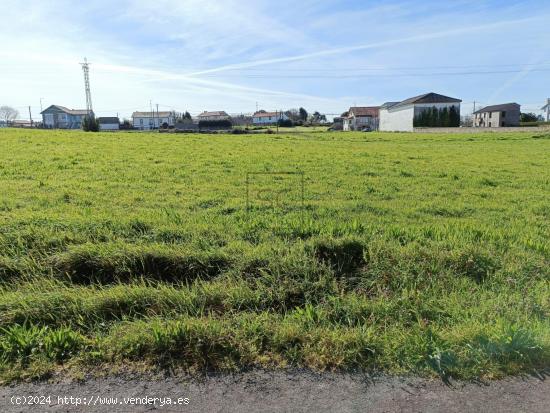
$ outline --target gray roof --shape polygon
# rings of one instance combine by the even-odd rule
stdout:
[[[462,100],[430,92],[425,94],[409,98],[391,106],[393,108],[405,106],[413,104],[424,104],[447,103],[458,103],[462,102]]]
[[[386,102],[379,108],[383,109],[391,107],[399,103],[400,102]]]
[[[474,112],[475,113],[484,113],[488,112],[509,111],[518,110],[520,109],[520,105],[516,103],[507,103],[505,104],[499,104],[495,105],[487,106]]]
[[[117,117],[100,117],[99,116],[98,121],[100,124],[106,124],[119,123],[119,118]]]
[[[69,109],[63,106],[59,105],[51,105],[43,111],[40,113],[42,114],[46,112],[52,108],[54,108],[65,113],[73,115],[87,115],[89,111],[82,109]]]
[[[230,116],[224,111],[205,111],[198,115],[198,117],[203,117],[220,116]]]
[[[253,114],[253,117],[275,117],[279,116],[281,117],[283,116],[283,112],[279,111],[280,112],[262,112],[258,111]]]

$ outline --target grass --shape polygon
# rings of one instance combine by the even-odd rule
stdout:
[[[45,377],[60,369],[78,371],[114,366],[226,371],[251,367],[367,370],[463,378],[494,378],[542,369],[550,365],[550,135],[526,132],[476,135],[353,133],[312,132],[307,134],[247,135],[89,134],[78,132],[12,130],[0,130],[0,378],[5,381]],[[304,208],[300,176],[276,173],[304,171]],[[249,176],[247,192],[247,172],[267,172]]]

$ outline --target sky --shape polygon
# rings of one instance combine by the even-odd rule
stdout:
[[[264,0],[91,0],[84,2],[69,0],[0,0],[0,39],[0,104],[16,107],[26,118],[29,104],[35,120],[40,118],[39,112],[53,103],[76,109],[86,107],[82,70],[79,64],[86,56],[90,63],[90,79],[94,112],[99,116],[129,117],[133,111],[150,109],[188,111],[194,115],[206,110],[224,110],[231,114],[252,113],[257,109],[276,110],[304,107],[308,110],[337,115],[354,106],[378,105],[388,101],[398,101],[427,92],[434,92],[463,99],[462,114],[472,112],[474,100],[477,107],[498,103],[519,102],[523,111],[539,113],[550,93],[550,4],[547,0],[531,1],[483,1],[455,0],[451,1],[289,0],[268,1]]]

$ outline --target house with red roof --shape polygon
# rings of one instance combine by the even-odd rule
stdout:
[[[343,118],[343,131],[377,130],[379,121],[379,106],[371,106],[369,107],[350,107],[347,113],[347,116]]]

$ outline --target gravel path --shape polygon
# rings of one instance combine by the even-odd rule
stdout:
[[[295,371],[291,372],[251,372],[234,375],[211,376],[201,380],[174,377],[162,380],[147,380],[118,377],[88,380],[82,383],[39,383],[0,387],[0,412],[209,412],[408,412],[550,412],[550,381],[543,378],[517,378],[480,384],[455,382],[448,386],[440,381],[411,378],[379,377],[373,379],[366,376]],[[139,398],[142,404],[146,398],[158,398],[157,404],[139,405],[135,399],[130,406],[125,398]],[[47,404],[26,406],[20,404],[27,396],[36,396],[34,401],[41,401]],[[161,405],[169,397],[180,405]],[[64,405],[57,397],[67,397]],[[111,405],[99,405],[110,399]]]

